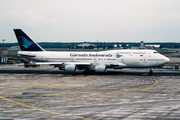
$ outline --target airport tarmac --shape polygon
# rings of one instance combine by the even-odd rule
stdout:
[[[137,70],[133,69],[117,70],[110,70],[105,74],[83,74],[82,72],[72,73],[68,73],[54,69],[50,66],[35,68],[30,68],[18,67],[15,65],[0,65],[0,120],[42,120],[46,119],[69,120],[117,120],[124,119],[122,120],[157,119],[169,119],[174,120],[180,118],[180,71],[170,70],[166,69],[162,70],[154,70],[154,74],[151,76],[147,75],[149,70]]]

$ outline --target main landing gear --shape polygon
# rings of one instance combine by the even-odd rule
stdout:
[[[153,73],[153,69],[151,68],[149,72],[149,75],[152,75]]]
[[[84,70],[83,73],[86,74],[94,74],[96,72],[93,70]]]

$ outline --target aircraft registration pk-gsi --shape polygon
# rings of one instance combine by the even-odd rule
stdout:
[[[32,60],[34,61],[33,63],[37,65],[47,64],[48,65],[54,65],[52,66],[57,67],[61,70],[64,70],[68,72],[74,72],[79,70],[90,71],[94,71],[98,73],[102,73],[106,72],[108,68],[118,69],[127,68],[151,68],[159,66],[168,63],[170,60],[166,57],[154,50],[132,50],[128,49],[116,50],[111,50],[96,52],[75,52],[71,51],[71,52],[50,51],[46,51],[33,40],[29,37],[20,29],[14,29],[15,34],[19,44],[21,51],[18,51],[18,55],[26,59]],[[152,72],[151,69],[150,72]]]

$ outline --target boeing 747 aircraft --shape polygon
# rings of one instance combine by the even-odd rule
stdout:
[[[170,60],[166,57],[154,50],[132,50],[128,49],[120,50],[112,50],[97,52],[62,52],[46,51],[33,40],[29,37],[20,29],[14,29],[15,34],[19,44],[21,51],[18,51],[18,55],[24,58],[35,61],[34,64],[41,65],[41,64],[45,64],[52,65],[59,68],[60,70],[64,70],[68,72],[74,72],[79,70],[90,71],[94,71],[98,73],[102,73],[106,72],[108,68],[118,69],[127,68],[151,68],[159,66],[168,63]],[[151,69],[150,72],[152,73]]]

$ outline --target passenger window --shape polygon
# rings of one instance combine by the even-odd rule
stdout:
[[[156,54],[159,52],[156,52],[158,51],[154,52]]]

